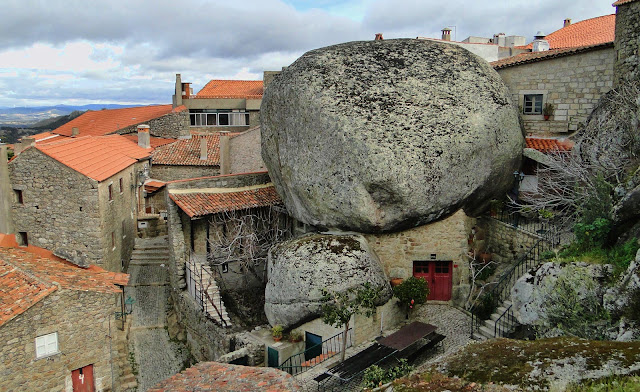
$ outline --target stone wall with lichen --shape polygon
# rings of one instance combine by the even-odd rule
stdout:
[[[616,55],[615,68],[615,77],[614,84],[617,88],[624,80],[638,80],[640,76],[638,69],[638,65],[640,61],[640,3],[636,1],[632,1],[625,4],[617,6],[616,15],[615,38],[615,51]]]

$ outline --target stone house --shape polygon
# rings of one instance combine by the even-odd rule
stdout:
[[[0,235],[0,343],[0,376],[3,391],[69,391],[73,390],[112,391],[125,385],[119,375],[120,366],[126,365],[118,361],[117,343],[124,340],[124,333],[117,330],[121,323],[115,317],[122,299],[123,287],[128,281],[128,275],[106,271],[96,266],[81,268],[32,245],[24,248],[18,247],[12,236]],[[94,389],[79,389],[90,385]]]
[[[259,112],[262,100],[264,81],[218,80],[210,80],[195,96],[190,83],[183,83],[180,74],[176,74],[175,91],[173,98],[173,108],[185,107],[188,111],[191,130],[198,130],[204,132],[217,132],[222,130],[230,132],[240,132],[245,131],[252,127],[259,125]]]
[[[614,65],[616,58],[614,47],[614,28],[616,21],[616,15],[606,15],[572,24],[568,19],[564,27],[530,44],[525,48],[532,50],[538,49],[534,44],[542,42],[542,50],[523,53],[491,63],[505,82],[512,94],[514,102],[518,104],[526,133],[530,136],[544,136],[568,134],[577,130],[584,124],[600,97],[612,88],[614,80]],[[546,104],[552,104],[554,109],[549,118],[545,119],[543,112]]]
[[[140,187],[148,173],[151,148],[142,148],[120,135],[72,137],[59,142],[36,145],[25,150],[9,163],[9,175],[13,194],[12,207],[14,230],[21,244],[38,246],[52,251],[57,255],[81,266],[95,263],[108,270],[119,272],[130,258],[136,233],[136,219],[141,196]]]
[[[504,33],[494,34],[492,38],[484,37],[470,36],[462,41],[456,41],[451,39],[451,29],[445,27],[442,31],[442,38],[438,39],[425,37],[417,37],[417,39],[421,39],[448,43],[462,47],[477,55],[487,61],[492,62],[524,52],[527,48],[524,48],[525,40],[525,36],[506,36]]]

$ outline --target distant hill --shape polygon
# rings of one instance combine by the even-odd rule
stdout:
[[[74,111],[69,114],[60,116],[52,117],[38,122],[31,125],[29,128],[40,130],[52,130],[57,128],[63,125],[86,112],[84,111]]]
[[[0,126],[27,127],[31,128],[33,125],[45,120],[60,116],[65,116],[77,111],[82,112],[89,110],[114,109],[141,106],[146,106],[144,105],[99,104],[91,104],[87,105],[59,105],[49,106],[27,107],[0,107]]]

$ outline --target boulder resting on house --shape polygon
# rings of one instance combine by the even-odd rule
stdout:
[[[352,287],[357,287],[368,281],[375,288],[382,288],[381,296],[377,305],[382,305],[390,299],[392,294],[388,279],[379,260],[370,249],[365,238],[360,235],[336,235],[312,234],[276,245],[269,251],[268,280],[265,291],[265,312],[270,325],[281,325],[285,328],[293,327],[321,316],[321,307],[322,289],[341,293]]]
[[[351,42],[313,50],[306,53],[278,75],[265,91],[261,109],[262,155],[277,189],[288,209],[298,220],[322,228],[336,228],[368,233],[396,231],[438,220],[463,207],[468,214],[475,215],[484,209],[489,199],[503,195],[513,183],[512,172],[518,168],[524,143],[516,107],[512,103],[509,91],[499,76],[488,63],[464,49],[453,45],[423,40],[402,39],[394,40]]]

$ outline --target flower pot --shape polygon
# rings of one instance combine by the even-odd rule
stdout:
[[[280,342],[282,340],[282,336],[278,337],[273,337],[273,340],[276,342]]]
[[[394,287],[399,285],[403,282],[403,278],[394,278],[390,280],[391,286]]]
[[[481,261],[486,264],[487,263],[491,261],[492,257],[491,253],[481,253],[479,256]]]
[[[544,120],[547,121],[550,119],[550,115],[544,115]]]

